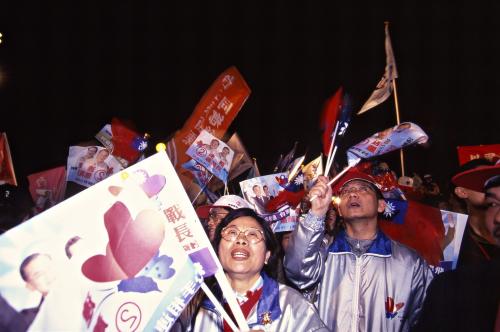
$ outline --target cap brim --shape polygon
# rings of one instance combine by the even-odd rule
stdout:
[[[365,173],[355,169],[349,171],[341,177],[332,185],[332,189],[333,193],[338,193],[344,185],[352,181],[362,181],[367,183],[371,185],[375,190],[381,194],[381,192],[373,178],[369,175]]]
[[[485,166],[479,167],[460,173],[456,175],[452,178],[452,183],[457,186],[472,190],[479,192],[483,192],[485,182],[489,179],[496,175],[500,175],[500,165],[496,165],[492,166]]]
[[[209,217],[209,213],[212,208],[218,208],[216,207],[224,208],[228,209],[229,207],[228,206],[216,205],[205,205],[197,207],[196,209],[196,213],[200,219],[206,219]]]

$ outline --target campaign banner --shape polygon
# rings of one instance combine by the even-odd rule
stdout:
[[[458,146],[457,149],[458,157],[459,161],[459,165],[463,165],[465,163],[475,159],[484,158],[489,160],[495,163],[500,159],[500,144],[491,144],[489,145],[463,146]]]
[[[95,146],[89,146],[85,147],[77,146],[70,146],[67,162],[67,181],[71,181],[87,187],[91,186],[98,182],[123,169],[122,165],[110,153],[106,148]]]
[[[298,216],[295,210],[288,206],[284,206],[277,212],[266,216],[266,221],[273,223],[272,229],[274,233],[283,232],[293,231],[297,224],[298,220]]]
[[[440,261],[438,266],[431,266],[431,268],[435,274],[438,274],[450,270],[456,269],[459,254],[464,232],[468,217],[468,215],[444,210],[440,210],[445,231],[444,239],[442,245],[442,260]]]
[[[202,97],[196,106],[193,112],[180,130],[176,132],[174,136],[167,144],[167,153],[174,167],[178,168],[190,158],[186,154],[187,150],[195,140],[202,130],[207,131],[217,138],[221,139],[244,104],[250,95],[251,91],[244,79],[236,67],[232,66],[219,75]]]
[[[428,135],[416,124],[409,122],[405,122],[380,132],[378,132],[350,148],[347,150],[348,165],[354,165],[361,159],[366,159],[377,156],[414,144],[422,144],[428,142]]]
[[[204,268],[189,259],[181,243],[184,238],[191,237],[185,219],[196,219],[195,212],[181,186],[176,174],[165,153],[158,153],[104,180],[30,219],[0,236],[0,292],[10,305],[19,311],[34,308],[39,311],[30,328],[34,331],[137,331],[149,330],[168,331],[201,284]]]
[[[95,136],[96,139],[107,149],[111,152],[116,159],[123,167],[127,167],[130,163],[125,159],[119,156],[113,154],[114,147],[112,139],[113,135],[112,132],[112,128],[110,124],[106,124]]]
[[[191,157],[196,161],[205,167],[210,172],[225,183],[227,183],[229,171],[233,158],[234,152],[229,146],[206,131],[204,129],[185,153]]]
[[[10,184],[17,187],[17,182],[16,178],[13,164],[9,145],[6,133],[1,133],[0,138],[0,185],[6,184]]]
[[[249,202],[256,212],[269,223],[275,232],[286,231],[294,228],[293,224],[297,219],[296,215],[289,205],[283,205],[276,211],[268,211],[266,208],[267,204],[281,193],[288,182],[288,172],[282,172],[245,180],[240,182],[240,186],[242,194],[245,200]]]
[[[35,213],[39,213],[49,208],[62,201],[64,198],[66,187],[66,168],[63,166],[29,175],[28,174],[29,190],[34,202]]]

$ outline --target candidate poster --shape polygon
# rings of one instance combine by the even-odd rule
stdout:
[[[18,311],[34,309],[38,312],[31,326],[31,331],[119,331],[168,330],[182,311],[202,282],[203,267],[199,264],[192,264],[180,240],[190,237],[184,220],[196,215],[165,152],[154,155],[104,180],[30,219],[0,236],[0,292],[7,302]]]

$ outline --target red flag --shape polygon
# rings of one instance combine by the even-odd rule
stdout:
[[[278,211],[278,209],[285,205],[293,207],[297,206],[305,195],[304,182],[304,175],[301,169],[297,174],[297,175],[290,179],[286,185],[284,186],[284,190],[280,191],[277,196],[273,198],[267,203],[266,208],[267,211],[270,212]]]
[[[246,101],[249,96],[251,91],[244,79],[239,72],[236,67],[233,66],[224,71],[213,83],[200,100],[191,115],[184,124],[183,128],[175,133],[174,137],[168,142],[167,151],[169,158],[178,171],[181,165],[190,159],[185,153],[189,147],[202,130],[206,130],[219,139],[223,137],[232,122]]]
[[[340,87],[333,96],[332,96],[327,100],[323,109],[321,113],[320,120],[320,127],[323,131],[323,151],[324,155],[328,155],[334,129],[336,123],[342,106],[343,92],[343,87]]]
[[[474,159],[485,158],[493,162],[494,163],[498,161],[500,157],[500,144],[491,144],[489,145],[465,146],[458,146],[457,149],[459,161],[459,165],[462,165],[467,162]]]
[[[64,166],[60,166],[52,169],[32,174],[28,176],[29,186],[29,190],[35,204],[35,209],[37,213],[39,213],[63,200],[66,187],[66,170]]]
[[[241,109],[249,96],[251,91],[244,79],[235,66],[232,66],[226,70],[216,79],[197,104],[191,115],[184,124],[167,143],[167,153],[178,174],[185,189],[191,198],[195,197],[199,191],[198,187],[190,173],[182,169],[181,165],[188,161],[191,158],[185,153],[190,145],[203,129],[208,131],[214,136],[221,139],[224,135],[234,119]]]
[[[17,182],[9,146],[6,133],[1,133],[0,138],[0,185],[7,183],[12,185],[17,186]]]
[[[408,200],[408,207],[403,224],[399,224],[386,220],[379,220],[379,226],[383,232],[393,239],[414,249],[431,265],[438,266],[442,258],[442,251],[441,244],[444,237],[444,228],[441,213],[439,209],[413,201]]]
[[[129,165],[136,161],[139,157],[141,152],[145,149],[145,146],[141,146],[141,140],[141,136],[133,130],[129,128],[121,121],[117,117],[112,119],[111,127],[112,135],[111,139],[113,147],[112,155],[125,159]],[[144,138],[142,141],[146,142]]]

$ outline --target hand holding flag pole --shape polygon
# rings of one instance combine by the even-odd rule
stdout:
[[[360,158],[352,164],[346,167],[340,172],[331,180],[328,182],[328,186],[330,186],[334,183],[341,177],[350,169],[356,166],[361,160]],[[310,200],[310,202],[311,202],[317,198],[317,196],[313,196]]]

